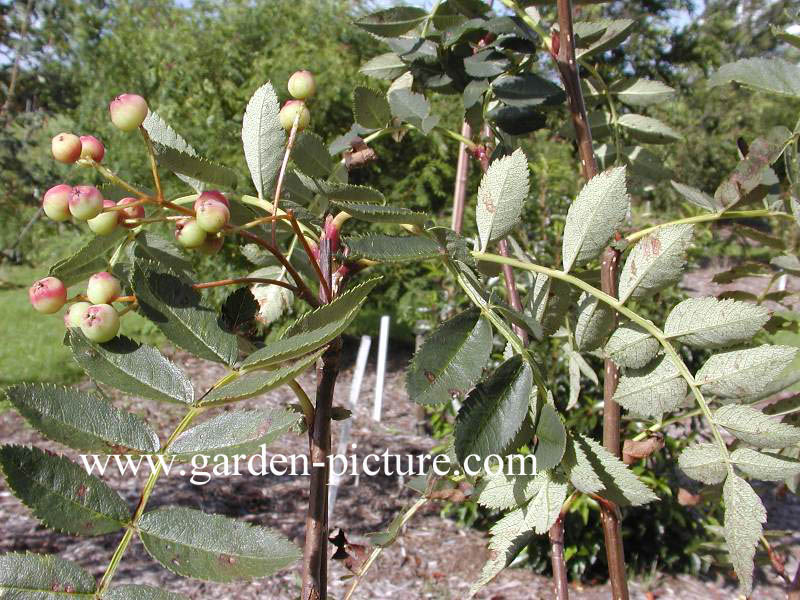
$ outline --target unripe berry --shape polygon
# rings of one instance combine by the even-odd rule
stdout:
[[[65,304],[67,296],[67,290],[62,281],[54,277],[46,277],[34,283],[29,290],[29,299],[34,309],[45,314],[51,314],[56,312]]]
[[[124,219],[140,219],[145,217],[144,205],[137,205],[137,206],[126,208],[120,211],[120,221],[123,226],[130,228],[137,226],[134,224],[125,224]],[[118,201],[116,205],[120,206],[130,204],[139,201],[135,198],[129,196]]]
[[[70,218],[69,201],[73,193],[73,188],[66,184],[59,184],[49,189],[43,196],[42,205],[45,214],[51,219],[55,221],[65,221]]]
[[[316,85],[312,72],[305,70],[301,70],[292,74],[288,81],[288,91],[294,98],[302,100],[308,99],[316,93]]]
[[[148,113],[148,107],[146,101],[141,96],[134,94],[123,94],[118,96],[111,102],[109,107],[112,123],[119,129],[126,132],[132,131],[138,128],[144,121]]]
[[[101,192],[93,186],[84,186],[73,187],[73,193],[69,200],[69,211],[76,219],[85,221],[95,217],[103,210],[103,198]]]
[[[104,145],[96,137],[89,135],[85,135],[79,137],[82,147],[80,157],[83,158],[90,158],[99,163],[103,159],[105,151]]]
[[[207,235],[206,231],[200,227],[196,220],[187,218],[177,221],[175,235],[179,244],[186,248],[197,248],[203,245]]]
[[[208,235],[207,236],[202,245],[196,249],[203,254],[209,255],[213,255],[219,252],[223,245],[224,237],[218,234]]]
[[[120,283],[118,279],[106,271],[93,274],[88,281],[86,295],[89,301],[94,304],[106,304],[111,302],[120,296],[122,291]]]
[[[291,131],[295,117],[299,112],[298,131],[305,129],[310,123],[310,112],[303,102],[299,100],[289,100],[284,105],[279,114],[279,119],[281,126],[287,131]]]
[[[196,205],[196,220],[198,225],[204,230],[209,233],[217,233],[223,229],[228,223],[230,218],[230,213],[228,207],[224,204],[216,200],[207,199],[203,201],[198,205]]]
[[[51,148],[53,156],[57,161],[68,164],[74,163],[81,155],[82,146],[80,139],[76,135],[69,133],[60,133],[52,139]]]
[[[81,302],[83,301],[73,303],[64,314],[64,320],[66,328],[75,327],[80,327],[83,318],[87,309],[92,305],[88,302]]]
[[[229,201],[225,195],[221,192],[217,190],[206,190],[201,193],[195,201],[194,207],[195,211],[203,201],[208,200],[215,200],[223,203],[226,207],[230,207]]]
[[[97,304],[89,307],[85,312],[81,320],[80,327],[85,336],[90,340],[99,343],[107,342],[116,336],[120,327],[120,320],[117,312],[110,304]]]
[[[118,210],[102,212],[95,217],[88,220],[88,226],[96,235],[107,235],[113,232],[118,225],[120,216]],[[109,200],[103,199],[103,207],[108,208],[116,206],[114,202]]]

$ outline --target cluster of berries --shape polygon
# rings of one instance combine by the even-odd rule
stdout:
[[[66,327],[79,327],[89,340],[101,343],[109,341],[118,334],[120,326],[119,312],[110,304],[121,296],[122,291],[120,281],[106,271],[94,274],[89,279],[85,296],[87,301],[82,300],[82,296],[72,303],[63,316]],[[50,276],[35,282],[29,290],[29,299],[34,309],[45,314],[52,314],[60,310],[67,302],[67,288],[60,279]]]
[[[42,207],[45,214],[54,221],[65,221],[71,218],[85,222],[96,235],[108,235],[118,227],[136,227],[145,216],[144,204],[150,200],[127,197],[116,202],[106,199],[95,186],[59,184],[47,190],[42,199]],[[119,279],[104,271],[90,277],[85,296],[76,296],[63,316],[66,327],[80,327],[88,339],[100,343],[108,341],[117,335],[120,325],[120,315],[111,303],[120,298],[122,291]],[[181,246],[210,254],[218,252],[223,243],[222,232],[230,223],[230,203],[222,191],[208,190],[200,193],[194,204],[194,215],[176,220],[175,238]],[[313,75],[307,71],[297,71],[289,78],[288,89],[294,99],[286,102],[279,113],[281,126],[289,132],[297,118],[299,131],[310,124],[310,113],[304,102],[317,91]],[[59,163],[72,164],[83,158],[83,164],[101,163],[106,150],[101,141],[91,135],[77,136],[71,133],[61,133],[53,138],[51,146],[53,156]],[[109,104],[111,121],[120,131],[131,132],[142,126],[149,109],[143,97],[133,94],[121,94]],[[29,290],[29,299],[34,309],[45,314],[57,313],[67,302],[67,288],[59,278],[50,276],[35,282]]]

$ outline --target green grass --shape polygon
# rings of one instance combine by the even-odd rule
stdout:
[[[62,344],[65,331],[63,323],[63,310],[53,315],[43,315],[34,311],[28,302],[27,291],[32,282],[46,275],[46,268],[35,268],[20,266],[0,266],[0,315],[2,319],[2,343],[0,347],[0,386],[24,382],[47,382],[65,384],[73,383],[82,378],[83,372],[73,360],[70,349]],[[150,343],[161,342],[152,325],[137,314],[127,314],[122,321],[122,333],[138,340]],[[77,286],[69,290],[70,295],[83,290]]]

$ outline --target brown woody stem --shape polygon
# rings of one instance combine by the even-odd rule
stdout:
[[[581,89],[575,50],[571,0],[558,0],[559,43],[555,60],[566,91],[572,120],[576,135],[583,176],[587,182],[598,173],[592,143],[592,137]],[[600,506],[612,592],[614,600],[628,600],[629,595],[626,575],[619,509],[612,502],[602,502]],[[615,456],[620,456],[620,407],[613,399],[618,380],[617,366],[607,358],[604,365],[604,396],[603,439],[604,447]],[[617,277],[620,252],[608,246],[602,257],[601,276],[602,291],[613,297],[617,297]]]
[[[314,268],[319,280],[321,288],[324,292],[322,299],[323,302],[329,302],[331,298],[331,289],[326,278],[321,269],[319,262],[315,256],[305,236],[301,230],[292,210],[288,211],[289,220],[297,238],[301,243],[308,258]]]
[[[253,278],[246,277],[242,278],[233,278],[195,284],[191,287],[195,289],[205,289],[230,285],[247,284],[267,284],[279,286],[290,290],[294,293],[298,292],[296,287],[286,282],[278,280],[266,278]]]
[[[339,373],[342,344],[340,336],[332,342],[320,360],[317,370],[317,390],[313,424],[309,431],[310,461],[312,466],[308,510],[306,520],[306,533],[304,549],[302,583],[302,600],[327,600],[327,559],[328,525],[327,495],[328,487],[328,459],[331,449],[331,412],[335,383]],[[331,259],[330,240],[322,239],[320,243],[320,264],[323,276],[330,290],[331,274]],[[325,293],[321,287],[320,294]]]

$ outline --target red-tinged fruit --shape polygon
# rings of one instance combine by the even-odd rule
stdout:
[[[222,235],[218,234],[207,235],[207,236],[202,245],[197,248],[198,251],[206,255],[216,255],[223,246],[224,239]]]
[[[301,100],[307,99],[314,95],[316,91],[316,83],[313,75],[310,71],[304,70],[293,73],[289,78],[287,87],[290,94],[295,98]]]
[[[80,327],[85,336],[90,340],[99,343],[108,342],[116,336],[120,327],[120,320],[117,312],[110,304],[95,304],[86,309],[81,319]]]
[[[97,216],[103,210],[103,197],[100,191],[96,187],[84,185],[73,188],[73,193],[69,200],[69,210],[73,217],[79,220],[87,221]]]
[[[128,224],[124,222],[127,219],[140,219],[145,217],[144,205],[138,205],[136,206],[129,207],[120,211],[120,222],[125,227],[131,228],[137,225],[133,223]],[[121,198],[117,203],[118,206],[122,206],[140,201],[136,198],[132,197]]]
[[[222,203],[227,207],[230,208],[230,203],[226,196],[221,192],[217,190],[206,190],[201,193],[195,201],[194,206],[196,211],[200,204],[206,200],[215,200]]]
[[[69,201],[73,193],[73,188],[66,184],[59,184],[46,191],[42,200],[42,205],[44,213],[51,219],[58,222],[68,220],[71,215],[69,208]]]
[[[110,116],[113,124],[119,129],[126,132],[132,131],[138,128],[144,121],[148,113],[148,107],[144,98],[138,95],[125,93],[118,96],[112,101],[109,106]]]
[[[72,304],[64,314],[64,320],[66,328],[75,327],[80,327],[83,318],[87,309],[92,305],[88,302],[80,301]]]
[[[89,135],[85,135],[79,137],[82,147],[80,157],[83,158],[90,158],[96,162],[101,162],[104,156],[105,150],[104,145],[96,137]]]
[[[199,226],[196,220],[187,218],[177,221],[176,225],[175,236],[178,243],[185,248],[198,248],[202,246],[207,236],[207,232]]]
[[[34,283],[29,290],[29,299],[34,309],[45,314],[51,314],[57,312],[66,303],[67,295],[67,289],[63,282],[57,278],[53,277],[46,277]]]
[[[105,210],[94,218],[88,220],[88,226],[96,235],[107,235],[113,232],[118,227],[120,215],[118,210]],[[116,206],[114,202],[109,200],[103,199],[103,205],[104,209],[108,209]]]
[[[64,132],[59,134],[52,139],[51,146],[53,157],[58,161],[67,164],[73,163],[79,159],[81,155],[82,147],[81,141],[78,136],[73,134]]]
[[[221,202],[211,199],[207,199],[195,205],[197,223],[202,229],[208,233],[217,233],[223,229],[228,223],[230,219],[230,212],[227,206]]]
[[[89,278],[86,295],[89,301],[93,304],[108,304],[120,296],[122,292],[121,285],[118,279],[111,274],[105,271],[96,273]]]
[[[310,123],[310,113],[304,102],[297,100],[289,100],[284,105],[279,114],[279,120],[281,125],[287,132],[291,130],[296,116],[299,115],[298,124],[298,131],[304,130]]]

